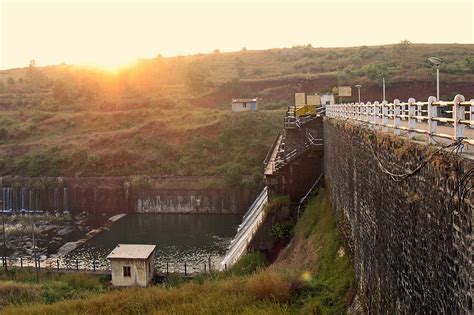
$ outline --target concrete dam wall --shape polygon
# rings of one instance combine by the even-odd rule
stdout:
[[[472,191],[463,199],[459,194],[461,177],[474,167],[473,160],[445,151],[434,154],[435,148],[390,135],[372,131],[365,127],[330,118],[324,118],[324,166],[325,182],[338,224],[352,257],[362,303],[370,313],[399,313],[406,314],[421,313],[468,314],[473,312],[473,226],[474,216]],[[400,181],[395,181],[387,174],[381,171],[379,164],[394,173],[400,174],[416,168],[421,162],[432,157],[420,171]],[[473,184],[471,180],[465,184],[469,188]]]
[[[150,177],[132,176],[130,177],[88,177],[30,178],[8,177],[0,178],[0,209],[26,212],[39,210],[52,212],[59,211],[68,211],[72,213],[118,213],[129,212],[152,213],[244,213],[257,193],[257,189],[243,188],[230,188],[225,183],[224,178],[208,176],[158,177]]]

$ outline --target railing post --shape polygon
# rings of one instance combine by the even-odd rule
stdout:
[[[377,101],[375,101],[373,105],[373,117],[374,129],[379,129],[379,121],[380,123],[379,116],[379,102]]]
[[[167,261],[166,266],[166,274],[169,275],[169,264]]]
[[[387,102],[385,99],[382,103],[382,121],[383,129],[382,127],[383,132],[388,132],[388,126],[387,128],[388,122],[388,107]]]
[[[368,123],[370,123],[370,109],[371,103],[369,102],[367,102],[364,107],[365,109],[365,121]]]
[[[77,258],[76,260],[76,271],[80,270],[79,269],[79,263]]]
[[[473,128],[474,128],[473,122],[473,118],[474,104],[474,99],[472,99],[470,100],[471,106],[469,108],[470,113],[469,117],[470,121],[470,126],[468,127]]]
[[[399,99],[395,99],[393,105],[394,103],[394,116],[393,114],[394,122],[394,135],[400,136],[400,122],[401,124],[400,115],[400,108],[401,108]]]
[[[59,259],[57,259],[57,271],[59,271],[60,267]]]
[[[464,138],[464,128],[465,128],[464,124],[460,123],[460,120],[464,120],[465,118],[465,111],[464,106],[460,106],[460,103],[465,101],[465,99],[463,95],[457,94],[459,95],[456,95],[453,101],[453,108],[454,130],[454,135],[456,140],[459,140]]]
[[[408,106],[404,101],[401,106],[401,115],[406,115],[408,114],[407,107]],[[407,120],[407,118],[405,117],[403,117],[402,120]]]
[[[185,262],[184,264],[185,276],[187,276],[187,265]]]
[[[422,115],[422,102],[418,102],[417,105],[417,114],[415,114],[419,117],[421,117]],[[419,118],[417,120],[418,122],[422,122],[423,121]]]
[[[416,121],[413,117],[415,114],[416,109],[414,103],[415,103],[415,99],[414,98],[410,98],[408,101],[408,125],[409,131],[408,135],[409,139],[413,139],[415,136],[415,132],[413,131],[412,130],[416,128]]]
[[[23,257],[20,257],[20,267],[22,270],[23,266]]]
[[[209,255],[208,260],[208,266],[209,268],[208,269],[210,273],[211,271],[211,258]]]
[[[429,144],[435,144],[434,136],[433,135],[437,130],[437,121],[432,119],[437,117],[437,107],[432,104],[436,101],[436,97],[432,96],[431,95],[428,99],[428,121],[429,133],[430,133],[428,141]]]

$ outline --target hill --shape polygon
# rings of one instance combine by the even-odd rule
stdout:
[[[469,98],[474,96],[474,45],[412,44],[404,40],[400,44],[373,47],[329,48],[300,47],[212,54],[145,59],[113,71],[96,68],[67,65],[36,67],[33,61],[25,68],[0,71],[0,175],[53,176],[129,175],[136,174],[159,175],[209,175],[221,173],[224,169],[232,174],[258,175],[260,171],[260,164],[280,125],[286,106],[292,102],[294,91],[328,92],[333,86],[363,84],[363,100],[381,100],[381,77],[387,78],[387,98],[409,98],[425,99],[435,93],[435,72],[426,60],[430,56],[435,55],[443,58],[441,89],[442,99],[452,98],[458,92]],[[260,112],[237,114],[230,111],[230,100],[234,97],[258,97]]]

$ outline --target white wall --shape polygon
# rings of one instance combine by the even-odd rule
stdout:
[[[112,284],[115,286],[147,286],[152,279],[154,274],[154,254],[152,254],[148,260],[130,259],[111,259],[111,264]],[[131,266],[131,277],[123,277],[123,266]],[[151,264],[151,270],[149,267]]]
[[[256,110],[257,108],[257,104],[253,105],[253,103],[246,103],[246,104],[245,108],[244,105],[245,103],[232,103],[232,111],[236,112],[240,112],[247,111]],[[251,108],[254,107],[256,108]]]

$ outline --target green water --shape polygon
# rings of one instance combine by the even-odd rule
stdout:
[[[112,225],[109,231],[102,232],[90,241],[67,255],[64,260],[66,265],[71,268],[75,268],[77,258],[81,268],[92,268],[93,260],[99,269],[108,268],[108,262],[106,257],[115,246],[120,243],[137,244],[156,244],[155,259],[156,268],[165,272],[167,263],[170,272],[177,271],[184,272],[184,263],[186,263],[188,272],[198,272],[204,270],[204,263],[208,263],[209,256],[211,259],[211,265],[216,269],[236,232],[238,226],[242,221],[242,215],[226,214],[130,214]]]

